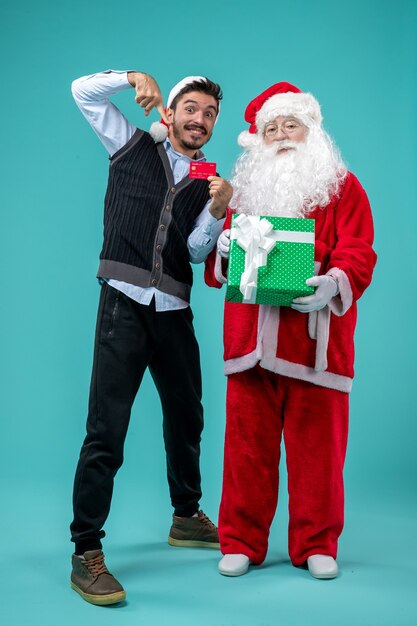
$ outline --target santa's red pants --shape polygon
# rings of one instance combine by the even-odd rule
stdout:
[[[258,367],[228,376],[226,431],[223,488],[219,519],[219,531],[222,554],[243,553],[253,562],[260,565],[267,553],[269,530],[276,510],[278,495],[278,470],[281,436],[283,432],[286,451],[289,498],[289,554],[293,565],[302,565],[311,554],[325,554],[336,558],[338,538],[343,528],[344,512],[343,469],[347,444],[348,424],[348,394],[279,375]]]

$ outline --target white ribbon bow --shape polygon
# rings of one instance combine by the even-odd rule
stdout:
[[[266,265],[268,254],[275,245],[275,238],[266,236],[273,232],[273,225],[266,219],[261,220],[259,216],[248,216],[241,213],[233,222],[233,226],[231,238],[236,240],[239,246],[246,252],[245,261],[245,269],[241,277],[240,286],[240,290],[243,296],[243,300],[248,303],[254,303],[256,298],[258,268]]]
[[[258,271],[259,267],[266,266],[269,254],[277,241],[283,241],[301,243],[314,243],[314,232],[308,232],[274,230],[273,224],[268,220],[259,216],[241,214],[233,220],[231,235],[231,239],[235,239],[240,247],[246,252],[245,261],[245,269],[241,277],[240,286],[240,291],[243,296],[243,302],[248,303],[255,303],[256,299]]]

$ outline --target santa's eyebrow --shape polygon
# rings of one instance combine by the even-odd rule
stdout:
[[[288,116],[284,118],[283,122],[294,121],[298,123],[300,123],[300,122],[297,117],[293,116]],[[267,121],[266,125],[277,125],[277,122],[274,120],[272,120],[268,122]]]

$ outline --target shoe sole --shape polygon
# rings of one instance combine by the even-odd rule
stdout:
[[[324,574],[320,575],[314,574],[310,571],[309,570],[310,575],[314,578],[320,580],[328,580],[333,579],[338,577],[339,573],[328,574]]]
[[[203,541],[191,540],[181,540],[175,539],[169,536],[168,539],[168,544],[172,546],[179,547],[186,547],[203,548],[220,549],[220,545],[219,543]]]
[[[220,570],[222,569],[218,568],[219,573],[224,576],[232,577],[236,577],[241,576],[247,573],[249,569],[249,565],[248,567],[243,568],[240,570],[236,570],[232,572],[230,571]]]
[[[124,601],[126,598],[126,592],[122,591],[104,595],[96,595],[88,594],[84,592],[76,585],[71,581],[70,582],[71,586],[73,590],[77,592],[83,599],[92,604],[102,606],[110,605],[118,603]]]

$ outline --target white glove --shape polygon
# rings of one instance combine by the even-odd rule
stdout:
[[[227,259],[229,255],[230,247],[230,229],[225,229],[220,235],[217,242],[217,251],[220,256]]]
[[[339,289],[337,281],[333,278],[327,275],[323,275],[319,276],[315,276],[306,280],[306,285],[317,287],[315,293],[310,296],[295,298],[290,307],[300,312],[307,313],[314,311],[317,311],[325,307],[330,301],[334,297],[339,293]]]

